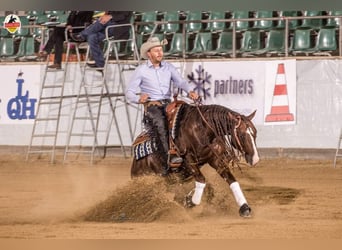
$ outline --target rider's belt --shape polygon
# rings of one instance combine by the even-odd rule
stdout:
[[[172,101],[169,99],[161,99],[163,100],[149,101],[145,103],[144,104],[145,111],[148,107],[155,106],[163,106],[168,104]]]

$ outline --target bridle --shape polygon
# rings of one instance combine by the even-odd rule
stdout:
[[[233,130],[234,140],[236,141],[238,148],[239,151],[244,152],[242,147],[240,139],[237,133],[237,128],[239,128],[241,124],[241,117],[239,116],[237,117],[238,121],[237,126],[236,124]]]
[[[241,120],[242,120],[240,116],[237,116],[238,123],[234,126],[233,133],[233,139],[236,143],[239,151],[243,153],[245,153],[244,152],[240,139],[238,135],[237,130],[240,126],[241,124]],[[195,101],[195,104],[196,108],[202,119],[205,123],[213,132],[218,139],[219,137],[219,136],[216,132],[214,128],[210,125],[204,116],[199,108],[200,105],[202,105],[201,100],[197,100],[199,101]]]

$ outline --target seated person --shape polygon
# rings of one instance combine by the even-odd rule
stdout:
[[[65,29],[67,29],[71,32],[80,32],[80,29],[70,29],[73,27],[87,26],[87,25],[91,24],[93,16],[94,11],[71,11],[69,15],[67,20],[66,27],[62,27],[58,26],[54,27],[44,48],[39,54],[39,58],[46,59],[47,55],[51,53],[54,48],[55,55],[54,60],[54,64],[48,66],[48,68],[55,69],[61,69],[62,56],[64,47],[65,35]]]
[[[133,12],[131,11],[108,11],[95,22],[79,33],[71,36],[74,40],[80,42],[87,41],[90,47],[90,52],[96,64],[87,64],[91,67],[96,67],[103,68],[105,63],[103,52],[101,46],[102,41],[105,39],[105,30],[107,26],[118,24],[125,24],[130,23]],[[109,36],[114,36],[115,39],[128,39],[130,27],[128,26],[122,26],[109,29]]]

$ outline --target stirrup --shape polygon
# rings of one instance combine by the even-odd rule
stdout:
[[[175,168],[180,167],[183,162],[183,159],[180,157],[174,154],[169,154],[168,157],[168,165],[171,167]]]

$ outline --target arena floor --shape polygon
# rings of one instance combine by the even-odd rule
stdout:
[[[62,164],[60,160],[55,164],[50,164],[46,158],[26,160],[24,154],[16,154],[2,153],[0,158],[0,239],[342,239],[342,161],[333,169],[332,160],[277,158],[262,159],[254,169],[243,165],[241,171],[235,168],[234,173],[239,182],[252,209],[253,213],[251,218],[241,218],[238,214],[238,209],[227,185],[210,167],[204,166],[203,170],[208,180],[202,204],[192,209],[186,209],[181,205],[183,196],[192,189],[193,183],[165,185],[159,178],[145,177],[134,181],[130,179],[130,159],[114,156],[98,159],[96,164],[90,165],[87,157]]]

